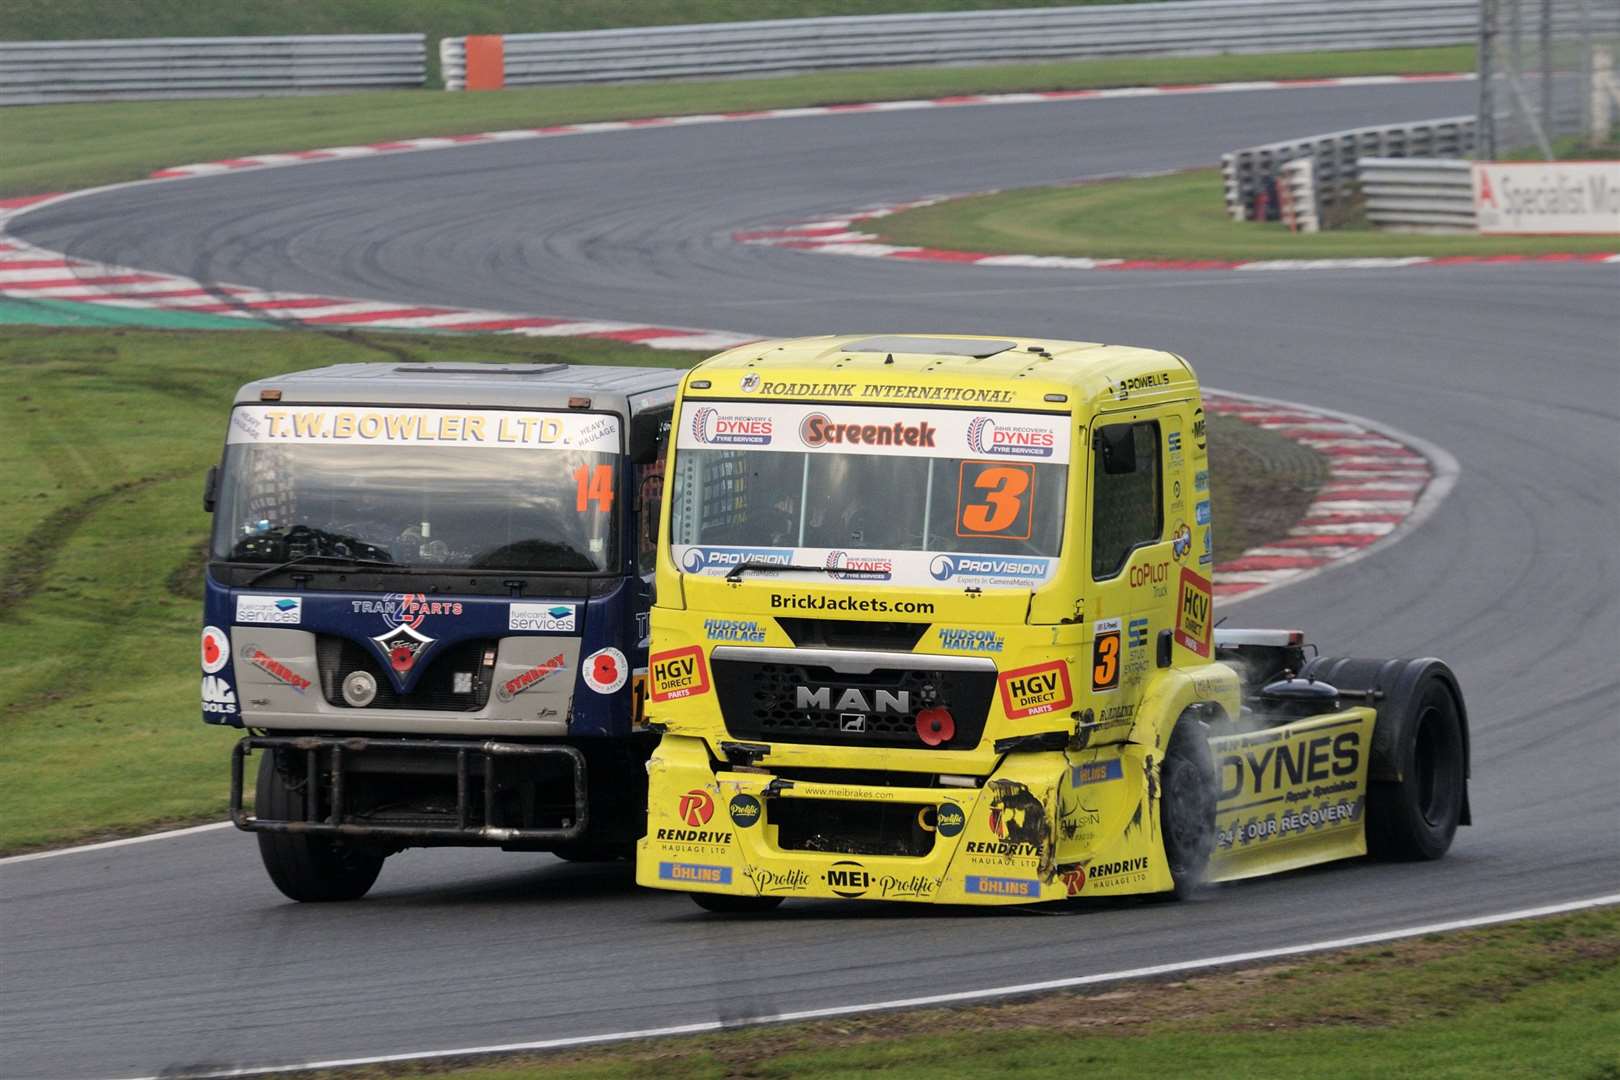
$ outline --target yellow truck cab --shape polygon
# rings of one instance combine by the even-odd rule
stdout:
[[[1307,660],[1297,631],[1215,631],[1208,443],[1196,376],[1182,358],[1150,349],[1041,339],[904,335],[767,341],[730,350],[691,369],[679,393],[667,467],[645,696],[647,721],[663,736],[650,762],[648,829],[637,850],[640,884],[689,892],[708,910],[759,911],[790,897],[999,904],[1178,890],[1366,853],[1438,857],[1466,818],[1467,722],[1456,680],[1440,661]]]

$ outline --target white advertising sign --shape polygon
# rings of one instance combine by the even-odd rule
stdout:
[[[678,449],[728,449],[785,452],[818,452],[892,456],[1011,460],[1032,463],[1068,464],[1070,451],[1069,419],[1066,415],[1000,411],[954,410],[765,402],[688,402],[684,408],[678,436]]]
[[[1039,556],[870,550],[854,551],[820,548],[783,548],[693,545],[674,545],[670,551],[675,564],[685,573],[724,576],[743,563],[817,568],[808,572],[757,570],[749,580],[842,582],[853,585],[958,586],[1037,588],[1055,575],[1059,559]]]
[[[1483,234],[1508,234],[1620,235],[1620,161],[1592,161],[1588,162],[1475,162],[1472,170],[1474,202],[1478,231]]]
[[[620,452],[619,419],[610,415],[507,410],[483,410],[400,407],[340,407],[260,404],[239,406],[233,411],[228,443],[273,444],[356,444],[564,450],[609,453]]]

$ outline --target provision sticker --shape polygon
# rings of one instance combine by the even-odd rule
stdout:
[[[999,684],[1005,714],[1010,720],[1048,713],[1068,707],[1073,703],[1072,689],[1066,663],[1061,660],[1002,673]]]
[[[534,411],[443,409],[404,407],[341,408],[278,405],[238,405],[228,432],[228,443],[275,444],[305,443],[328,444],[423,445],[454,447],[570,450],[617,454],[621,450],[618,417],[578,413],[554,413]]]

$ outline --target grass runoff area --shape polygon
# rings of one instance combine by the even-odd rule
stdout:
[[[949,68],[925,67],[821,73],[772,78],[518,89],[479,93],[414,90],[255,99],[90,103],[17,107],[4,110],[0,197],[35,194],[143,178],[164,167],[256,154],[574,122],[1001,92],[1473,70],[1474,52],[1471,46],[1412,50],[1171,58],[1130,58]],[[18,24],[18,14],[52,12],[70,4],[18,0],[0,26]],[[269,10],[270,5],[192,5],[198,15]],[[117,5],[117,12],[155,5]],[[555,5],[558,10],[605,5]]]
[[[917,1010],[653,1041],[585,1051],[505,1058],[474,1066],[404,1064],[317,1074],[347,1080],[515,1080],[542,1075],[552,1080],[614,1080],[655,1075],[666,1080],[733,1078],[832,1080],[859,1073],[894,1080],[1026,1080],[1207,1075],[1228,1080],[1329,1077],[1339,1080],[1385,1080],[1389,1077],[1596,1080],[1620,1078],[1620,912],[1602,910],[1442,936],[1435,935],[1235,971],[973,1007]]]
[[[1379,231],[1364,223],[1314,234],[1291,234],[1282,223],[1235,222],[1226,214],[1222,176],[1218,168],[1137,179],[1111,180],[966,197],[896,214],[870,223],[883,242],[978,252],[1118,258],[1207,259],[1229,260],[1523,254],[1616,251],[1620,244],[1614,236],[1507,237],[1464,235],[1419,235]]]
[[[197,656],[207,515],[200,508],[203,475],[218,459],[230,402],[238,385],[263,376],[343,361],[554,361],[686,366],[702,356],[577,339],[248,330],[228,332],[0,327],[0,486],[0,555],[5,619],[0,621],[0,707],[8,752],[0,757],[0,853],[222,818],[228,801],[227,754],[237,730],[207,726],[200,721]],[[1326,472],[1317,453],[1249,425],[1213,416],[1210,435],[1219,551],[1235,553],[1296,521]]]

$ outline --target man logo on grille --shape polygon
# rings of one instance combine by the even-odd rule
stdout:
[[[701,789],[693,789],[679,797],[678,816],[688,825],[695,828],[701,827],[709,822],[714,812],[713,798],[708,791]]]

